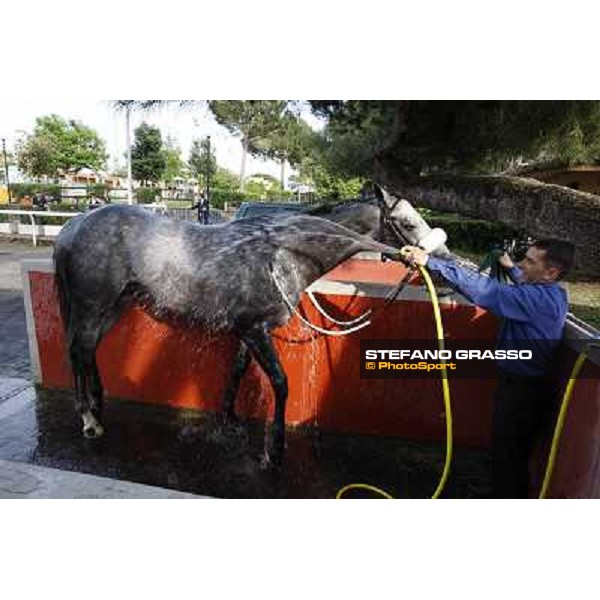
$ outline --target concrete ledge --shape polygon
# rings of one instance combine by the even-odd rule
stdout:
[[[0,460],[0,499],[187,499],[207,499],[208,497],[201,496],[155,487],[90,475],[42,467],[35,465]]]

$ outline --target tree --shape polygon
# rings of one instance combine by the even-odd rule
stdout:
[[[361,177],[348,177],[334,172],[327,168],[326,162],[316,149],[311,155],[306,156],[298,166],[298,173],[290,179],[297,185],[306,185],[313,189],[316,197],[321,199],[338,201],[338,200],[358,197],[365,179]]]
[[[114,157],[112,161],[112,166],[111,164],[110,172],[112,175],[124,178],[127,177],[127,167],[121,163],[117,157]]]
[[[218,208],[223,208],[225,202],[237,202],[242,200],[242,195],[239,189],[239,177],[225,168],[217,167],[214,177],[211,183],[211,203]]]
[[[402,172],[411,175],[439,173],[465,175],[492,175],[508,171],[516,174],[524,165],[566,166],[594,160],[600,157],[600,102],[577,101],[314,101],[310,103],[316,112],[330,118],[324,134],[331,148],[342,146],[338,168],[365,175],[372,174],[375,162],[381,158],[394,158]]]
[[[21,170],[31,176],[36,177],[46,176],[56,178],[62,173],[86,167],[96,170],[104,168],[107,157],[105,143],[94,130],[74,120],[66,120],[56,114],[37,118],[33,133],[20,142],[18,150],[18,165]]]
[[[134,143],[131,150],[132,164],[132,171],[133,177],[144,182],[156,182],[161,179],[166,167],[165,155],[162,151],[162,137],[159,129],[144,122],[134,131]]]
[[[284,198],[285,193],[278,179],[268,174],[254,174],[247,179],[246,185],[243,198],[261,200],[272,200]]]
[[[573,242],[578,248],[578,267],[591,273],[600,273],[600,197],[523,178],[529,169],[566,166],[587,162],[597,162],[600,155],[600,101],[311,101],[313,110],[329,119],[322,136],[329,167],[339,174],[375,177],[397,193],[431,208],[452,211],[490,220],[497,220],[535,236],[556,237]]]
[[[314,146],[314,140],[315,134],[307,123],[290,112],[286,112],[281,118],[279,126],[271,131],[266,138],[256,142],[257,151],[266,157],[277,161],[280,165],[280,180],[281,190],[285,189],[285,166],[286,162],[294,167],[298,166],[303,159],[310,154]]]
[[[287,108],[287,101],[253,101],[210,101],[209,106],[219,124],[225,127],[233,134],[240,136],[242,145],[242,160],[240,170],[240,190],[244,190],[245,165],[248,152],[255,154],[261,154],[260,146],[275,131],[282,127],[282,118]]]
[[[58,177],[58,168],[56,164],[54,149],[49,140],[32,136],[23,145],[18,147],[18,165],[20,170],[34,178],[40,178],[45,176],[54,177]]]
[[[203,187],[206,187],[206,177],[208,172],[213,185],[218,166],[214,148],[209,143],[208,139],[200,140],[194,139],[190,150],[189,165],[192,174]]]
[[[183,159],[181,157],[181,152],[175,141],[170,137],[168,136],[165,141],[161,150],[164,160],[165,166],[162,177],[166,184],[171,184],[174,179],[181,176],[183,171],[184,165]]]

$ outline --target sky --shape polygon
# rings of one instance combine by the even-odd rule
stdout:
[[[125,113],[114,110],[109,100],[88,100],[84,99],[70,100],[65,97],[50,96],[45,98],[35,95],[25,100],[12,101],[5,97],[0,102],[0,137],[6,138],[7,150],[12,151],[15,142],[23,132],[32,133],[36,117],[52,114],[57,114],[65,118],[78,120],[95,130],[106,143],[110,157],[107,163],[110,171],[117,159],[120,165],[125,166],[126,136]],[[241,142],[216,122],[206,106],[183,107],[167,106],[160,109],[142,112],[131,112],[132,143],[134,130],[143,120],[160,128],[163,137],[172,136],[182,151],[183,159],[188,160],[192,140],[210,135],[219,165],[239,174],[242,155]],[[248,156],[246,163],[246,174],[266,173],[280,179],[280,166],[273,161],[266,161]],[[321,123],[306,109],[301,115],[313,127],[319,127]],[[288,165],[285,173],[286,181],[293,172]]]

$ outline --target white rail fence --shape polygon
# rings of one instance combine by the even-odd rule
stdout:
[[[31,236],[33,245],[36,246],[38,237],[48,237],[52,238],[57,236],[64,225],[51,225],[43,223],[44,218],[55,217],[60,217],[66,219],[71,218],[81,213],[75,212],[41,211],[15,210],[0,210],[0,215],[11,215],[19,217],[24,216],[29,217],[30,224],[21,223],[19,218],[8,222],[0,222],[0,234],[6,234],[16,236]]]
[[[31,237],[33,245],[37,245],[38,238],[56,238],[64,225],[48,224],[43,222],[45,218],[54,217],[60,217],[66,220],[82,213],[80,212],[41,211],[2,209],[0,215],[11,215],[15,217],[25,216],[29,218],[29,223],[21,223],[20,217],[6,222],[0,222],[0,235],[6,235],[18,237]],[[197,211],[189,209],[168,209],[166,203],[156,203],[141,205],[147,210],[173,218],[196,221]],[[210,223],[217,223],[227,220],[222,211],[212,209],[210,215]]]

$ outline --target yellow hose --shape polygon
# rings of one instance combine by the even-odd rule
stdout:
[[[540,500],[546,498],[555,467],[559,444],[568,408],[572,395],[574,387],[582,367],[587,357],[586,352],[582,351],[579,355],[572,370],[562,401],[561,406],[555,427],[549,456],[545,471],[544,479],[539,495]],[[441,370],[446,420],[446,458],[442,475],[432,498],[438,500],[443,490],[449,474],[452,457],[453,444],[452,439],[452,417],[449,384],[446,369]],[[423,277],[432,300],[439,349],[444,351],[444,335],[440,310],[437,295],[429,274],[424,267],[418,266]],[[374,486],[362,483],[354,483],[341,488],[336,495],[336,499],[341,499],[345,492],[351,489],[364,489],[378,494],[387,499],[395,499],[390,494]]]
[[[450,466],[452,458],[453,440],[452,417],[449,383],[446,369],[442,368],[441,372],[445,411],[446,417],[446,457],[443,472],[437,487],[431,499],[438,499],[442,492],[446,483],[450,470]],[[439,304],[435,288],[428,273],[425,268],[419,267],[422,275],[425,281],[432,300],[439,351],[445,350],[444,339],[444,334]],[[445,364],[443,358],[441,363]]]
[[[446,483],[450,470],[450,466],[452,458],[452,417],[450,397],[450,392],[446,369],[441,369],[443,393],[446,417],[446,457],[443,472],[437,487],[431,499],[438,499],[442,492]],[[439,304],[436,292],[430,277],[428,273],[424,267],[418,266],[432,300],[439,351],[445,350],[444,341],[444,334]],[[371,485],[362,483],[350,484],[340,489],[336,495],[336,499],[341,499],[345,492],[351,489],[363,489],[371,491],[382,496],[387,499],[393,499],[395,498],[383,490]]]
[[[572,370],[563,398],[555,427],[549,456],[546,468],[543,483],[539,495],[540,500],[546,498],[555,466],[556,458],[568,407],[570,402],[574,386],[576,382],[580,371],[587,357],[584,350],[579,355]]]

